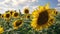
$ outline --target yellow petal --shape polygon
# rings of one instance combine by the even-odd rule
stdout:
[[[49,9],[50,2],[49,4],[48,2],[45,6],[45,9]]]
[[[44,10],[44,6],[38,6],[38,10],[40,11]]]

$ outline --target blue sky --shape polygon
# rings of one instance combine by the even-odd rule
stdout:
[[[60,8],[58,8],[58,5],[60,5],[59,1],[60,3],[60,0],[0,0],[0,13],[3,13],[8,10],[17,10],[18,12],[19,8],[23,14],[24,7],[25,9],[26,7],[30,9],[30,13],[34,10],[32,9],[36,9],[37,6],[42,5],[43,6],[49,2],[50,4],[50,8],[52,8],[60,9]]]

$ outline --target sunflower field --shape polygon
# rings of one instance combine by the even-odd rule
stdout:
[[[60,11],[59,13],[56,9],[52,8],[49,8],[49,4],[44,5],[46,6],[38,6],[37,9],[35,9],[32,13],[32,14],[29,13],[29,9],[27,8],[25,8],[24,13],[25,14],[21,14],[21,12],[18,12],[14,10],[10,10],[5,12],[4,14],[0,14],[0,34],[60,34]]]

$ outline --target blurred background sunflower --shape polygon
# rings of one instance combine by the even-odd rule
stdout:
[[[17,20],[13,22],[13,29],[17,29],[22,26],[23,22],[22,20]]]
[[[18,12],[14,12],[12,15],[13,18],[19,18],[19,13]]]
[[[9,21],[11,17],[11,14],[9,13],[5,13],[4,16],[4,20]]]
[[[29,14],[29,9],[27,8],[24,9],[24,14]]]
[[[27,14],[26,17],[26,19],[31,19],[31,14]]]
[[[25,8],[24,11],[24,13],[22,17],[26,20],[30,19],[31,15],[29,11],[29,8]]]
[[[17,12],[12,10],[8,12],[12,15],[14,12]]]
[[[2,14],[1,17],[4,18],[4,14]]]

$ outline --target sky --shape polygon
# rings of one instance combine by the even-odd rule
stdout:
[[[44,4],[50,3],[50,8],[54,8],[58,10],[60,10],[59,6],[60,8],[60,0],[0,0],[0,13],[3,13],[8,10],[17,10],[17,13],[20,8],[22,14],[24,9],[25,8],[29,8],[31,14],[33,11],[33,10],[37,8],[37,6],[40,6],[38,5],[42,6],[46,5]]]

